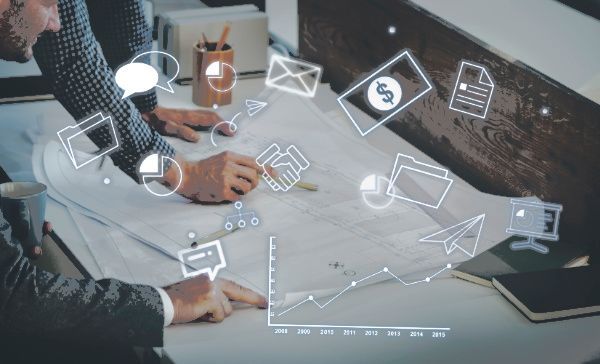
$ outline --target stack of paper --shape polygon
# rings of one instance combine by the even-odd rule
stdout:
[[[246,210],[254,211],[260,219],[260,226],[241,229],[221,239],[228,267],[219,274],[263,292],[267,290],[269,236],[278,236],[278,291],[284,293],[313,292],[317,295],[347,286],[350,272],[358,277],[366,276],[385,267],[399,276],[409,279],[423,278],[445,266],[466,260],[470,257],[459,252],[447,254],[443,244],[421,243],[420,238],[483,213],[494,215],[505,200],[480,193],[457,179],[445,200],[454,208],[434,210],[400,200],[381,210],[372,209],[365,205],[359,188],[363,179],[371,173],[390,177],[395,157],[370,145],[366,139],[355,133],[336,111],[324,113],[311,100],[284,93],[277,92],[256,96],[269,105],[251,118],[244,113],[235,121],[239,128],[234,138],[215,137],[216,148],[207,137],[200,146],[174,140],[175,147],[190,159],[202,159],[226,150],[257,156],[274,142],[284,147],[295,145],[310,162],[310,166],[302,175],[301,179],[319,185],[319,192],[312,192],[294,188],[286,192],[274,192],[264,183],[242,200]],[[59,142],[34,147],[33,161],[44,161],[33,168],[37,179],[49,185],[49,196],[69,207],[96,260],[105,275],[126,280],[161,285],[183,279],[177,251],[191,247],[187,232],[194,231],[200,238],[223,228],[226,217],[237,213],[232,204],[210,205],[193,204],[176,194],[165,197],[153,196],[141,185],[136,184],[107,161],[100,171],[94,163],[76,171]],[[478,252],[488,249],[503,236],[485,225],[481,231]],[[399,138],[397,153],[418,153]],[[109,185],[102,182],[110,177]]]

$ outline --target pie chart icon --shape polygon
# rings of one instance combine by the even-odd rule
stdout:
[[[231,90],[235,85],[237,81],[237,74],[234,68],[230,65],[226,63],[218,61],[213,62],[206,68],[205,73],[209,86],[214,90],[218,92],[227,92]]]
[[[388,207],[392,204],[394,197],[387,195],[387,189],[390,182],[386,177],[375,175],[377,174],[371,174],[364,179],[361,183],[360,188],[363,200],[370,208],[377,209],[384,209]]]
[[[156,196],[162,197],[172,195],[180,187],[183,177],[182,170],[178,163],[173,159],[169,157],[154,153],[144,158],[139,167],[138,172],[143,181],[145,188],[151,193]],[[176,172],[178,172],[178,183],[172,190],[168,190],[168,192],[157,192],[151,188],[151,182],[164,176],[165,165],[170,163],[171,168],[176,168]]]

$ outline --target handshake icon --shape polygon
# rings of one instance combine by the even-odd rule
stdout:
[[[289,146],[284,154],[275,142],[255,159],[257,164],[264,168],[268,166],[276,170],[278,174],[278,177],[273,176],[265,169],[263,176],[266,181],[274,191],[287,191],[297,183],[300,179],[300,172],[308,168],[310,164],[307,160],[294,145]]]

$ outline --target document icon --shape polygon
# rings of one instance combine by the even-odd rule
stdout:
[[[450,102],[449,108],[456,111],[484,119],[486,116],[493,92],[494,88],[494,81],[491,75],[486,68],[487,67],[468,61],[462,61],[459,67],[456,83]]]
[[[403,200],[414,203],[437,209],[441,204],[452,184],[453,180],[448,178],[448,170],[431,165],[416,161],[413,157],[399,153],[396,159],[390,181],[387,190],[387,195]]]
[[[283,91],[307,97],[314,97],[322,74],[322,67],[318,65],[304,61],[285,57],[281,55],[274,54],[271,58],[267,77],[265,83],[266,86],[276,88]]]
[[[337,101],[363,137],[379,126],[385,123],[433,89],[433,85],[423,68],[412,54],[409,49],[404,49],[367,76],[360,79],[354,83],[338,97]],[[354,105],[367,105],[366,114],[357,111]]]
[[[80,122],[75,126],[69,126],[57,132],[57,134],[65,150],[72,162],[75,168],[78,169],[111,152],[119,147],[119,141],[115,127],[113,122],[111,116],[103,116],[101,112],[98,113]],[[86,137],[91,133],[107,136],[103,139],[109,141],[107,145],[100,148],[100,150],[93,154],[78,153],[74,148],[76,141]]]

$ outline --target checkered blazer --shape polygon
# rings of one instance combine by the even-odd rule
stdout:
[[[122,100],[122,90],[116,85],[114,72],[118,67],[138,54],[151,49],[151,31],[144,17],[142,0],[58,0],[58,6],[62,28],[59,32],[43,34],[34,48],[34,55],[42,73],[52,85],[54,94],[58,100],[75,119],[79,120],[101,111],[112,116],[117,128],[122,146],[110,155],[114,164],[134,179],[140,182],[135,168],[142,157],[151,152],[156,152],[173,158],[175,150],[154,130],[149,127],[142,119],[140,113],[154,109],[157,103],[156,95],[153,91],[144,95]],[[107,131],[101,128],[87,134],[100,149],[111,144],[111,138]]]

